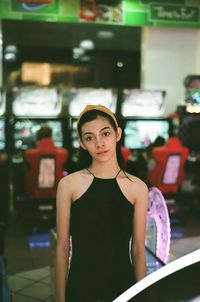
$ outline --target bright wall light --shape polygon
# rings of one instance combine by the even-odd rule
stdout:
[[[94,42],[91,40],[82,40],[79,45],[79,47],[85,50],[93,50],[95,47]]]

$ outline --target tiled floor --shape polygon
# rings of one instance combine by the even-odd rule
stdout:
[[[52,285],[51,278],[51,260],[52,262],[51,250],[49,246],[50,240],[48,229],[45,230],[42,228],[38,230],[33,229],[31,234],[16,215],[11,215],[6,238],[6,246],[5,253],[7,261],[7,271],[9,287],[12,292],[12,302],[20,302],[53,301]],[[175,259],[195,250],[200,248],[200,222],[198,217],[191,217],[183,224],[172,225],[172,236],[170,252],[171,259]],[[148,270],[152,270],[150,266]]]
[[[7,264],[7,271],[9,288],[12,296],[11,301],[16,302],[24,302],[53,301],[53,297],[51,277],[51,261],[52,261],[50,245],[50,233],[51,225],[45,227],[40,225],[38,229],[34,227],[30,229],[30,225],[25,224],[23,220],[16,215],[12,214],[10,217],[6,235],[5,253]]]
[[[53,301],[52,294],[52,289],[50,279],[50,268],[48,266],[38,269],[31,270],[13,275],[12,276],[8,276],[8,280],[9,286],[13,293],[13,297],[12,301],[17,302],[24,302],[49,301],[47,302]]]

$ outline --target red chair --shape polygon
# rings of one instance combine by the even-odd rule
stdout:
[[[63,176],[63,165],[67,160],[69,155],[67,150],[63,148],[56,148],[51,138],[44,138],[39,143],[38,147],[34,148],[28,149],[24,152],[24,156],[27,166],[25,178],[26,184],[26,190],[28,198],[37,200],[54,199],[56,198],[57,185],[59,181]]]
[[[124,146],[122,146],[121,149],[122,154],[125,164],[126,164],[131,154],[131,150],[128,148]]]
[[[173,194],[177,192],[184,179],[184,164],[187,159],[189,154],[189,150],[181,144],[180,140],[176,137],[171,137],[164,146],[160,147],[156,147],[152,149],[152,157],[155,161],[155,165],[152,170],[148,172],[148,178],[150,185],[156,187],[164,194]]]

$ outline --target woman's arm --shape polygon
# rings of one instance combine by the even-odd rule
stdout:
[[[70,177],[68,176],[60,180],[57,191],[56,207],[57,207],[56,221],[57,223],[57,235],[56,258],[56,270],[55,274],[56,280],[55,279],[56,293],[56,302],[65,302],[65,294],[67,278],[69,265],[69,257],[70,239],[69,241],[70,235],[70,212],[71,202]]]
[[[146,276],[146,257],[145,246],[146,224],[147,213],[148,199],[148,189],[146,185],[142,182],[137,185],[136,196],[134,206],[134,214],[132,244],[132,258],[134,267],[136,282],[140,281],[140,280]]]

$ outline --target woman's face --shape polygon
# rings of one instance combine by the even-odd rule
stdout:
[[[94,159],[98,161],[104,161],[109,159],[114,155],[116,155],[116,145],[117,141],[119,141],[121,137],[121,128],[118,127],[116,132],[115,130],[111,125],[108,120],[108,119],[99,116],[98,118],[92,121],[88,122],[86,122],[82,127],[82,137],[79,141],[82,148],[86,149],[92,157]]]

